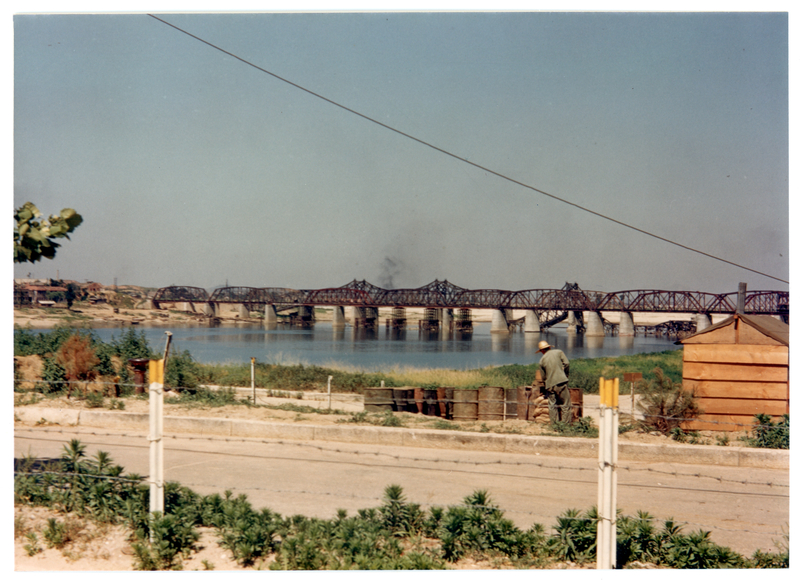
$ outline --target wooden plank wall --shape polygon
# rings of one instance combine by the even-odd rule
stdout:
[[[740,425],[752,425],[756,413],[770,414],[776,420],[789,412],[789,359],[788,346],[782,345],[748,344],[684,344],[683,387],[694,392],[702,413],[698,419],[684,423],[683,428],[690,430],[739,431],[747,429]]]

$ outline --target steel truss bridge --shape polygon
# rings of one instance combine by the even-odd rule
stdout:
[[[172,286],[159,289],[153,299],[154,308],[159,308],[162,304],[183,302],[217,304],[241,304],[251,310],[256,310],[266,305],[274,305],[279,310],[304,306],[335,306],[384,307],[533,310],[537,312],[605,311],[720,314],[734,314],[737,308],[738,292],[715,294],[695,291],[634,290],[614,292],[583,291],[575,284],[568,283],[561,289],[531,289],[519,291],[492,289],[469,290],[446,281],[436,280],[422,287],[411,289],[385,289],[364,281],[354,280],[341,287],[307,290],[283,288],[225,287],[216,289],[210,296],[205,289],[196,287]],[[751,314],[779,315],[788,320],[789,308],[789,291],[748,291],[745,296],[744,312]]]

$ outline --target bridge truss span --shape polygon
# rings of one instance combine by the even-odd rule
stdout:
[[[339,306],[471,309],[510,309],[529,310],[554,316],[558,312],[600,312],[604,311],[720,314],[733,314],[737,309],[738,293],[715,294],[696,291],[634,290],[612,292],[582,291],[577,284],[567,284],[561,289],[530,289],[518,291],[495,289],[472,290],[460,287],[449,282],[436,280],[420,288],[384,289],[363,280],[354,280],[344,286],[311,290],[300,290],[276,287],[224,287],[216,289],[210,297],[202,288],[174,286],[158,289],[153,300],[155,306],[167,302],[239,303],[252,308],[265,305],[288,306]],[[789,316],[789,293],[781,291],[752,291],[745,294],[745,313]]]

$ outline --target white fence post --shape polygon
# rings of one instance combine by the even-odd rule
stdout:
[[[619,379],[607,380],[600,378],[600,413],[599,436],[598,493],[598,515],[596,551],[597,555],[597,569],[611,569],[616,567],[616,500],[617,478],[616,474],[619,412],[618,413]]]
[[[149,419],[150,433],[149,437],[150,445],[150,514],[151,524],[154,512],[164,512],[163,450],[163,407],[164,359],[149,361],[149,395],[150,415]],[[151,527],[150,541],[153,542],[153,531]]]

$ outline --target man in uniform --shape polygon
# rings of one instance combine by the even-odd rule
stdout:
[[[551,423],[558,421],[571,424],[573,415],[570,394],[568,386],[569,362],[562,350],[553,348],[543,339],[538,345],[539,350],[543,355],[539,363],[539,367],[544,385],[543,391],[548,400],[549,412]]]

